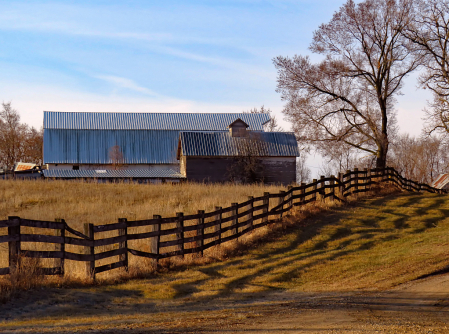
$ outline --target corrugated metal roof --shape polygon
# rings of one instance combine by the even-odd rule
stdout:
[[[110,151],[112,147],[119,146],[122,154],[124,164],[177,164],[176,154],[179,137],[179,131],[155,130],[75,130],[53,129],[44,129],[44,163],[109,164],[113,162],[110,158]]]
[[[432,183],[432,187],[439,189],[446,189],[445,186],[449,184],[449,174],[440,174],[436,180]]]
[[[182,155],[187,156],[246,156],[250,155],[255,156],[299,156],[299,152],[296,139],[293,133],[268,132],[263,132],[249,133],[249,137],[233,137],[227,132],[208,133],[204,132],[181,132],[180,137]]]
[[[54,112],[44,111],[44,129],[112,130],[176,130],[199,131],[222,131],[226,130],[230,124],[239,118],[249,125],[249,130],[258,131],[263,131],[263,124],[269,121],[269,114],[220,113],[84,113],[62,112]]]
[[[45,177],[50,178],[186,178],[178,171],[174,170],[158,169],[136,170],[65,170],[51,169],[49,170],[44,170],[43,172]]]

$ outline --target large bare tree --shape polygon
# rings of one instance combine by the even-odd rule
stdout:
[[[340,142],[376,156],[376,167],[385,167],[389,143],[389,136],[394,127],[395,113],[394,109],[395,95],[399,93],[404,78],[418,66],[420,59],[410,51],[410,41],[403,36],[402,32],[408,24],[414,9],[413,0],[366,0],[357,4],[352,0],[348,0],[334,15],[329,23],[321,25],[314,34],[310,50],[323,56],[323,61],[314,64],[307,56],[296,55],[292,58],[280,56],[273,60],[278,72],[278,83],[277,90],[287,102],[284,112],[292,123],[298,140],[320,151],[329,150],[328,142]]]
[[[449,0],[420,0],[418,3],[418,9],[416,14],[408,27],[404,32],[405,36],[409,38],[413,43],[415,47],[415,52],[424,56],[423,66],[425,70],[420,78],[420,83],[423,87],[432,91],[433,95],[433,100],[430,104],[430,109],[426,110],[427,122],[425,130],[428,134],[435,132],[449,133]]]

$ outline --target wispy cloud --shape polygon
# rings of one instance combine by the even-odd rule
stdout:
[[[145,87],[141,86],[132,80],[130,79],[116,76],[108,75],[92,75],[92,77],[105,81],[117,87],[122,88],[141,93],[151,96],[160,96],[157,93]]]

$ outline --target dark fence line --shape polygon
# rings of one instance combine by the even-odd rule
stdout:
[[[296,206],[300,206],[314,201],[326,199],[344,201],[346,196],[371,190],[373,186],[383,182],[388,182],[408,191],[423,191],[442,194],[446,191],[403,178],[394,168],[348,171],[337,176],[322,177],[318,180],[282,191],[276,194],[266,193],[259,197],[250,197],[244,203],[234,203],[228,208],[216,207],[214,212],[199,211],[192,215],[177,213],[175,217],[164,218],[155,214],[152,219],[133,221],[129,221],[125,218],[118,219],[118,223],[103,225],[84,224],[84,233],[74,230],[62,218],[55,221],[41,221],[12,217],[5,221],[0,221],[0,228],[7,228],[7,235],[0,235],[0,244],[8,243],[9,267],[0,268],[0,276],[9,274],[19,265],[22,257],[56,259],[56,266],[51,268],[40,268],[43,275],[64,275],[64,260],[81,261],[86,263],[86,273],[94,278],[96,274],[121,267],[128,271],[128,254],[153,259],[155,266],[160,259],[197,253],[203,256],[203,251],[213,246],[236,239],[253,230],[280,221],[284,213]],[[23,250],[21,245],[28,242],[54,244],[54,251]],[[32,234],[21,233],[21,227],[30,227],[54,230],[54,235]],[[150,252],[132,248],[130,241],[147,239]],[[67,250],[67,245],[84,246],[84,254],[76,253]],[[116,257],[115,262],[103,265],[96,266],[96,261]],[[119,236],[100,238],[100,233],[116,231]],[[133,234],[133,229],[147,227],[150,231]],[[114,248],[104,252],[104,247]]]

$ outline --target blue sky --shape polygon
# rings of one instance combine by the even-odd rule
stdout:
[[[326,23],[345,1],[336,0],[272,1],[267,0],[189,1],[10,1],[0,0],[0,99],[11,102],[20,113],[23,121],[36,127],[42,126],[42,110],[84,112],[239,112],[264,105],[274,111],[286,130],[290,125],[282,120],[282,101],[275,91],[277,74],[271,60],[278,55],[310,54],[308,49],[313,33],[321,23]],[[404,95],[398,98],[399,124],[402,131],[420,134],[422,110],[428,97],[424,91],[416,90],[416,78],[411,77],[403,90]]]

